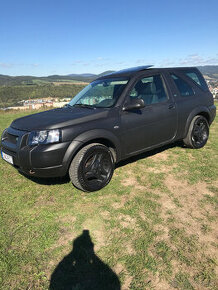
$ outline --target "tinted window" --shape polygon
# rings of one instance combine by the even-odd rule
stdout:
[[[208,90],[206,83],[202,77],[203,76],[201,76],[194,72],[186,72],[185,74],[201,87],[204,90]]]
[[[136,83],[130,94],[130,98],[140,98],[144,100],[145,104],[149,105],[152,104],[159,103],[163,102],[167,100],[167,96],[164,88],[162,80],[160,76],[161,75],[155,75],[157,76],[147,77],[142,79]]]
[[[190,96],[194,95],[194,92],[190,85],[185,81],[181,78],[173,74],[171,74],[171,76],[173,79],[179,91],[182,96]]]

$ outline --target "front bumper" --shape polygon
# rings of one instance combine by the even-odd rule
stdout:
[[[2,136],[1,147],[1,151],[13,157],[13,166],[22,172],[26,174],[31,176],[42,177],[56,177],[63,176],[67,173],[67,168],[63,162],[64,157],[70,142],[65,142],[53,144],[42,144],[34,146],[28,146],[28,137],[30,132],[18,130],[9,127],[3,132]]]

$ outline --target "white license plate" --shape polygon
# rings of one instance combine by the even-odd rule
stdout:
[[[6,161],[11,164],[13,164],[13,157],[3,152],[2,153],[2,158]]]

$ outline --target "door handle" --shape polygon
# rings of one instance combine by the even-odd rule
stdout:
[[[175,105],[176,104],[173,103],[169,104],[168,109],[175,109]]]

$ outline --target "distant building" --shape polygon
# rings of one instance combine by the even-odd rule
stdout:
[[[39,109],[45,107],[53,107],[53,100],[49,99],[34,99],[30,100],[27,100],[23,101],[23,106],[29,109]]]
[[[3,110],[25,110],[29,109],[23,106],[13,106],[15,107],[11,107],[3,108]]]
[[[64,106],[70,102],[54,102],[53,105],[53,107],[60,108]]]
[[[54,107],[59,108],[69,103],[69,102],[72,98],[67,97],[65,98],[60,99],[58,98],[53,98],[49,97],[47,98],[43,98],[24,100],[18,102],[22,105],[18,106],[16,106],[4,108],[2,108],[0,109],[7,110],[29,110],[29,109],[33,110],[37,110],[43,108],[49,108]]]

